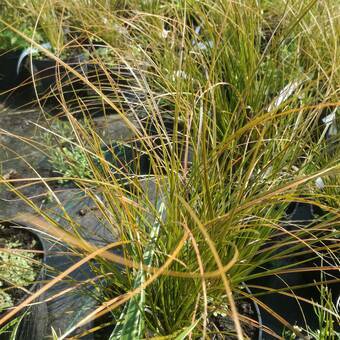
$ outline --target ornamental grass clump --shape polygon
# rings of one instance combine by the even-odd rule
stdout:
[[[299,295],[294,281],[281,288],[254,285],[251,280],[288,274],[294,271],[335,273],[339,270],[338,255],[339,206],[338,181],[340,168],[338,152],[329,153],[325,136],[327,128],[321,119],[339,106],[336,28],[335,1],[291,1],[278,8],[273,2],[243,1],[174,1],[142,2],[129,7],[124,24],[129,49],[135,49],[144,63],[133,76],[144,95],[138,108],[117,105],[110,95],[115,92],[114,80],[109,94],[71,67],[67,67],[127,124],[132,133],[129,142],[137,142],[140,149],[150,162],[150,174],[143,174],[137,166],[132,174],[105,157],[102,137],[94,130],[89,110],[82,106],[84,120],[76,120],[64,102],[64,113],[72,127],[75,142],[58,135],[61,141],[75,143],[86,160],[91,179],[73,175],[69,178],[94,204],[98,212],[98,222],[114,234],[117,242],[102,248],[87,244],[78,234],[61,233],[61,224],[17,190],[18,195],[35,209],[46,222],[34,220],[39,226],[65,238],[73,250],[83,254],[84,259],[95,257],[98,264],[92,268],[98,277],[104,277],[96,287],[99,297],[97,309],[71,327],[58,338],[65,339],[76,329],[95,319],[102,325],[91,329],[90,333],[109,326],[110,339],[135,339],[164,337],[177,339],[192,338],[247,338],[246,324],[259,329],[259,319],[254,315],[251,320],[240,313],[240,300],[249,299],[264,308],[287,329],[301,337],[306,327],[301,330],[262,302],[261,295],[275,292],[326,310],[337,320],[339,312]],[[296,202],[314,205],[322,210],[322,215],[303,226],[289,219],[287,208]],[[38,178],[45,184],[72,230],[78,231],[77,222],[54,194],[50,184],[55,178]],[[107,48],[131,71],[136,66],[116,48],[108,44]],[[226,317],[228,327],[222,328],[213,321],[217,314]],[[323,280],[312,284],[318,285],[338,281],[326,275]],[[277,337],[281,337],[266,325],[262,330]],[[42,52],[61,63],[60,59],[41,47]],[[261,293],[254,294],[243,288],[248,285]],[[15,309],[0,321],[4,322],[19,310]],[[106,313],[110,321],[106,323],[100,320]],[[321,188],[317,186],[321,178],[325,185]],[[118,251],[108,252],[109,246]]]

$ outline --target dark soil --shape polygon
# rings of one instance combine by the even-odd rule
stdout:
[[[33,252],[32,261],[32,267],[36,275],[35,279],[38,279],[39,274],[41,270],[41,266],[35,262],[42,263],[43,259],[42,246],[40,240],[27,230],[16,227],[6,222],[4,223],[0,223],[0,248],[8,248],[9,244],[19,246],[12,246],[11,249],[17,249],[26,251]],[[22,301],[23,299],[27,297],[27,290],[32,290],[34,283],[30,285],[24,287],[25,290],[14,286],[4,280],[0,276],[0,279],[3,284],[1,289],[5,290],[7,294],[11,296],[13,304],[16,305]]]
[[[218,313],[215,313],[209,316],[208,327],[210,335],[209,334],[210,339],[215,340],[220,340],[225,339],[232,340],[236,340],[238,339],[235,332],[234,322],[233,322],[232,318]],[[241,326],[244,333],[248,338],[253,340],[258,339],[258,328],[250,322],[251,319],[255,322],[253,323],[258,322],[258,318],[253,302],[247,299],[242,299],[244,300],[235,301],[239,313],[243,316],[247,318],[249,322],[245,321],[241,322]]]

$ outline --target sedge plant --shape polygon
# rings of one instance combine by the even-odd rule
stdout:
[[[145,63],[130,75],[135,80],[131,91],[143,93],[139,105],[127,108],[119,105],[100,87],[42,47],[42,51],[73,73],[120,116],[133,133],[128,142],[138,144],[134,170],[107,160],[102,147],[104,142],[94,128],[86,105],[82,106],[83,120],[75,119],[66,101],[61,101],[74,135],[72,140],[52,131],[54,137],[79,148],[86,160],[92,178],[69,177],[94,203],[105,226],[115,237],[119,245],[119,255],[89,244],[77,233],[78,223],[53,192],[53,178],[39,178],[51,194],[73,232],[65,232],[59,222],[25,196],[6,179],[1,179],[37,212],[45,221],[31,217],[33,222],[65,240],[73,250],[82,253],[85,261],[95,257],[98,264],[92,270],[105,278],[105,284],[98,284],[98,307],[58,337],[64,339],[80,326],[107,314],[112,321],[102,327],[111,327],[109,339],[175,338],[249,338],[245,325],[251,324],[255,329],[261,327],[254,314],[253,321],[238,312],[239,301],[245,298],[255,301],[264,308],[259,295],[253,295],[243,289],[248,280],[302,269],[337,272],[339,268],[337,257],[338,252],[339,204],[337,186],[339,170],[339,152],[328,153],[320,117],[339,105],[338,78],[335,2],[330,0],[301,2],[292,1],[279,8],[269,1],[179,1],[148,2],[132,6],[125,21],[129,47],[133,46]],[[295,202],[311,203],[321,208],[325,214],[308,227],[288,229],[283,222],[288,205]],[[136,65],[117,48],[109,44],[105,47],[129,70],[135,70]],[[112,93],[120,92],[108,65],[97,56],[101,68],[111,81]],[[276,312],[267,307],[270,313],[292,332],[300,336],[301,332]],[[138,165],[142,154],[150,160],[150,174],[142,174]],[[214,312],[230,321],[228,327],[220,328],[212,321]],[[293,286],[275,292],[303,300]],[[327,311],[333,317],[338,317],[337,312],[310,300],[310,304]],[[28,303],[56,282],[52,281],[23,303]],[[21,304],[0,320],[3,324],[20,310]],[[274,262],[280,264],[264,272],[256,270]],[[318,177],[326,183],[326,190],[315,187]],[[286,265],[286,258],[295,258],[296,262]],[[265,331],[279,338],[278,334],[265,327]],[[101,326],[86,331],[95,333]],[[270,22],[274,10],[276,22]],[[320,260],[318,268],[311,262]],[[165,125],[166,120],[171,120],[171,127]],[[272,289],[263,287],[263,294]],[[55,280],[63,279],[63,272]]]

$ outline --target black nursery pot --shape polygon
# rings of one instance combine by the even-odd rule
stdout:
[[[81,288],[73,289],[80,282],[94,277],[90,265],[86,264],[69,275],[67,280],[63,280],[57,283],[46,292],[38,297],[28,308],[23,310],[23,312],[27,311],[20,323],[17,333],[16,340],[21,340],[44,339],[50,338],[52,328],[60,335],[66,330],[66,327],[70,327],[84,317],[91,309],[91,312],[97,303],[91,294],[86,294]],[[42,230],[35,229],[36,227],[28,222],[14,221],[1,223],[8,226],[29,232],[37,242],[43,254],[42,263],[42,268],[35,280],[36,282],[29,289],[29,296],[41,288],[44,282],[48,281],[78,262],[80,258],[71,253],[66,245],[62,244],[49,236]],[[79,335],[92,327],[92,321],[86,325],[79,328]],[[0,334],[0,340],[9,340],[10,333]],[[92,334],[82,337],[87,340],[93,340]],[[26,300],[26,295],[21,300],[17,301],[16,304]],[[69,293],[64,292],[69,289],[71,289]]]
[[[308,267],[313,268],[322,266],[321,259],[315,258],[310,259],[310,253],[306,255],[299,255],[274,261],[265,265],[259,272],[288,266],[295,271],[273,275],[256,278],[247,282],[250,285],[266,287],[273,290],[285,289],[287,293],[292,293],[291,288],[298,297],[299,296],[308,301],[320,301],[320,292],[318,288],[312,284],[321,280],[320,271],[299,271],[299,267]],[[294,296],[289,296],[278,293],[272,292],[268,294],[262,294],[267,291],[257,288],[251,288],[254,294],[260,294],[257,298],[265,305],[282,317],[290,324],[306,329],[307,326],[312,329],[318,329],[319,325],[317,316],[311,304],[302,300],[298,301]],[[317,215],[321,215],[324,213],[318,207],[310,204],[302,203],[292,203],[287,210],[287,217],[282,223],[283,227],[292,232],[297,228],[310,228],[313,224]],[[281,337],[286,328],[274,316],[265,309],[260,306],[263,324]],[[332,292],[333,298],[337,298],[339,294],[339,282],[327,285]],[[264,332],[262,340],[271,340],[276,338]],[[335,271],[327,274],[327,271],[323,273],[327,281],[327,275],[332,275],[329,279],[334,279]],[[301,265],[293,265],[301,261],[306,261]],[[285,248],[285,240],[279,240]],[[290,287],[301,287],[299,288],[292,288]]]
[[[85,94],[84,86],[83,82],[63,66],[57,63],[55,60],[46,58],[41,59],[33,58],[32,67],[28,64],[27,67],[30,71],[33,85],[34,82],[39,99],[48,112],[52,114],[55,114],[59,112],[59,105],[62,96],[69,106],[76,102],[77,96],[84,96]],[[81,55],[71,57],[65,61],[69,66],[77,70],[78,72],[83,73],[83,62],[85,58]]]
[[[27,97],[29,90],[29,73],[22,70],[21,69],[18,75],[17,70],[17,65],[21,51],[0,51],[0,101],[14,101],[19,98],[22,102],[23,97]]]
[[[0,90],[1,92],[10,90],[19,85],[20,83],[20,78],[17,74],[17,63],[21,52],[19,51],[8,52],[0,51]]]
[[[43,318],[37,316],[46,315],[46,305],[37,302],[41,302],[43,298],[39,297],[33,302],[37,303],[22,310],[21,315],[25,313],[23,318],[20,323],[16,339],[24,340],[35,339],[42,339],[45,331],[42,320]],[[0,224],[6,228],[12,228],[16,229],[18,233],[21,231],[25,234],[25,237],[35,240],[36,244],[35,250],[40,251],[42,255],[41,260],[41,268],[38,273],[34,283],[28,288],[29,293],[21,297],[20,300],[15,303],[18,304],[22,302],[32,294],[41,288],[42,283],[45,279],[46,271],[45,273],[46,251],[44,243],[39,234],[22,225],[12,222],[3,222]],[[11,336],[6,332],[0,335],[0,340],[7,340]]]
[[[145,99],[145,94],[141,89],[136,79],[139,71],[136,70],[132,71],[123,65],[117,65],[111,66],[107,65],[104,67],[98,64],[92,63],[88,63],[86,70],[87,74],[87,79],[111,101],[119,110],[127,112],[138,112],[142,110]],[[97,117],[117,113],[117,111],[107,103],[93,89],[86,85],[86,96],[84,96],[87,109],[93,117]]]
[[[123,144],[115,142],[112,142],[110,146],[103,146],[102,150],[106,161],[110,162],[114,167],[112,167],[112,171],[117,178],[124,178],[124,174],[126,175],[131,174],[148,175],[152,173],[151,164],[149,156],[141,151],[139,147],[136,143],[127,144]],[[119,171],[115,170],[119,169]]]

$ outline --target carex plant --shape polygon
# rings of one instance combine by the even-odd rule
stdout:
[[[324,116],[336,111],[338,103],[337,27],[334,1],[291,1],[278,6],[269,1],[162,1],[134,3],[120,11],[111,10],[109,19],[123,26],[115,37],[126,36],[126,52],[123,40],[118,50],[107,38],[105,25],[98,25],[92,35],[90,23],[83,26],[83,33],[105,46],[105,57],[96,50],[91,57],[106,77],[105,90],[101,85],[99,76],[94,82],[70,66],[66,66],[109,107],[124,120],[134,135],[128,142],[136,148],[134,167],[124,167],[110,145],[103,148],[104,141],[94,129],[86,101],[79,97],[83,120],[75,119],[66,101],[62,107],[74,134],[73,138],[66,138],[54,131],[53,139],[80,149],[93,178],[62,177],[73,181],[95,204],[106,227],[121,244],[118,258],[98,253],[93,271],[105,278],[98,283],[98,308],[83,323],[109,312],[112,338],[137,338],[167,336],[175,338],[226,335],[211,323],[211,314],[223,306],[226,317],[233,320],[227,335],[244,339],[243,324],[250,322],[237,313],[237,301],[245,296],[261,304],[259,298],[244,291],[243,286],[248,280],[306,266],[321,272],[324,267],[336,269],[339,212],[338,195],[339,157],[336,135],[332,136],[333,149],[330,153]],[[287,207],[294,202],[313,203],[325,212],[308,228],[287,228]],[[112,60],[126,68],[134,81],[125,83],[133,95],[134,105],[120,105],[112,94],[117,94],[117,83],[111,70]],[[58,228],[60,224],[17,190],[12,188],[44,218]],[[70,246],[87,255],[94,250],[80,240],[71,242]],[[62,205],[64,219],[77,231],[77,224]],[[141,172],[141,157],[148,157],[148,173]],[[84,5],[82,17],[90,22],[93,18]],[[55,198],[50,184],[54,178],[41,179]],[[258,271],[274,261],[280,264],[266,271]],[[292,332],[300,332],[294,328],[273,312]],[[71,16],[66,18],[74,29],[82,23],[73,22]],[[297,262],[287,265],[284,259],[295,256]],[[61,62],[59,58],[42,48],[41,52]],[[108,9],[102,3],[96,10],[106,13]],[[319,260],[319,269],[312,264],[311,259]],[[112,158],[106,158],[107,149],[112,151]],[[121,98],[128,102],[129,97],[121,93]],[[70,2],[68,11],[77,6]],[[308,301],[320,308],[316,301]]]

